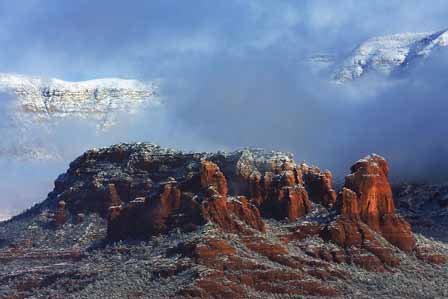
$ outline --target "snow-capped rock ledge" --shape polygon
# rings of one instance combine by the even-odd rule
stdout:
[[[73,117],[78,118],[90,118],[100,120],[100,127],[107,127],[113,124],[113,118],[109,117],[111,113],[119,111],[132,112],[136,111],[144,105],[160,105],[160,99],[157,95],[157,82],[144,83],[136,80],[129,80],[112,78],[100,79],[78,82],[69,82],[57,79],[50,79],[13,74],[0,74],[0,91],[14,95],[17,99],[16,111],[19,118],[23,117],[35,121],[40,122],[52,119]]]
[[[352,51],[350,55],[337,66],[333,76],[334,81],[341,83],[357,79],[371,72],[376,72],[381,74],[388,75],[401,72],[407,68],[430,56],[438,49],[448,46],[448,30],[442,30],[444,31],[420,33],[403,33],[372,38],[361,44]]]

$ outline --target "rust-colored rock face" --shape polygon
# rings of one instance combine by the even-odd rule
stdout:
[[[408,252],[412,251],[415,246],[415,241],[409,224],[395,213],[392,191],[388,179],[388,173],[389,169],[386,161],[383,157],[376,155],[370,155],[356,162],[351,168],[351,174],[346,177],[345,186],[338,198],[337,207],[342,216],[353,221],[357,221],[361,220],[376,232],[380,234],[391,243],[403,250]]]
[[[232,198],[228,201],[222,197],[215,197],[214,199],[203,202],[202,211],[201,211],[204,218],[218,224],[224,231],[245,234],[248,230],[233,218],[235,217],[249,226],[254,229],[264,232],[265,228],[264,222],[260,215],[260,211],[253,205],[249,203],[245,197]]]
[[[228,203],[227,206],[230,211],[240,219],[244,221],[248,225],[253,228],[262,232],[266,231],[265,230],[265,224],[261,216],[259,209],[254,205],[248,201],[246,197],[240,196],[231,199]]]
[[[245,151],[236,166],[236,177],[238,189],[240,193],[245,195],[258,206],[263,216],[281,220],[286,218],[290,221],[294,221],[300,217],[308,213],[311,209],[312,205],[303,184],[302,173],[300,167],[294,162],[290,156],[284,155],[274,155],[266,159],[261,159],[252,153]]]
[[[337,231],[327,230],[325,238],[346,247],[360,230],[357,222],[363,222],[376,233],[380,234],[393,244],[406,251],[411,251],[415,243],[409,225],[395,214],[391,188],[388,179],[388,165],[385,159],[377,155],[372,155],[358,161],[351,167],[351,174],[347,176],[344,188],[335,202],[335,192],[332,187],[332,174],[328,171],[322,172],[316,167],[310,167],[305,164],[297,165],[290,154],[252,150],[246,150],[229,154],[178,154],[151,146],[135,150],[110,148],[100,154],[96,152],[89,152],[74,162],[68,174],[77,176],[82,172],[90,173],[92,166],[84,161],[106,161],[126,166],[129,171],[106,180],[101,177],[92,177],[92,183],[84,186],[94,186],[90,196],[88,191],[78,192],[64,192],[60,198],[67,198],[69,209],[76,210],[81,201],[88,202],[89,208],[103,214],[101,206],[107,203],[109,222],[109,238],[115,240],[129,238],[139,238],[167,232],[172,229],[192,230],[210,221],[227,232],[246,233],[251,230],[265,231],[263,217],[294,221],[304,216],[314,208],[310,199],[329,208],[335,207],[336,211],[342,218],[334,227],[344,228]],[[64,190],[64,180],[57,181],[57,190]],[[95,202],[94,196],[102,200],[101,204]],[[354,243],[363,247],[363,241]]]
[[[287,219],[293,221],[309,212],[312,206],[302,182],[300,168],[287,156],[275,156],[271,159],[261,158],[244,160],[248,152],[243,152],[237,164],[232,164],[215,158],[217,164],[211,160],[202,158],[198,160],[190,158],[187,165],[179,169],[179,173],[186,173],[177,183],[175,177],[169,177],[163,182],[155,185],[145,198],[147,202],[135,208],[130,203],[122,204],[119,193],[113,185],[108,186],[109,218],[109,238],[116,240],[123,238],[129,232],[118,227],[136,227],[138,221],[139,231],[144,231],[146,236],[166,232],[176,226],[182,229],[188,228],[192,229],[209,221],[213,222],[227,232],[248,232],[240,223],[242,222],[253,230],[264,231],[264,224],[261,215],[278,219]],[[141,163],[146,170],[156,168],[149,162]],[[227,177],[221,169],[218,163],[228,172]],[[179,168],[182,163],[178,161],[175,167]],[[232,189],[229,196],[229,183]]]
[[[358,203],[358,198],[357,194],[353,191],[349,189],[344,187],[342,191],[339,195],[338,201],[336,207],[341,216],[349,218],[355,220],[359,220],[360,218],[360,213]]]
[[[201,185],[203,188],[214,187],[218,192],[218,193],[224,197],[226,197],[228,192],[227,182],[225,176],[220,170],[218,166],[214,163],[209,161],[203,160],[201,162],[200,177],[201,181]]]
[[[385,239],[389,241],[390,243],[407,252],[411,252],[415,247],[415,240],[413,236],[410,224],[403,219],[399,216],[395,214],[387,214],[383,216],[381,223],[381,233]]]
[[[243,253],[240,246],[236,247],[227,241],[214,238],[205,238],[199,241],[193,241],[181,244],[172,250],[172,254],[179,254],[190,257],[198,264],[209,269],[195,283],[181,290],[179,294],[191,298],[254,298],[254,292],[261,292],[266,295],[271,294],[278,296],[335,296],[339,294],[338,290],[333,287],[326,281],[330,276],[334,279],[345,279],[348,274],[332,268],[329,264],[322,262],[312,262],[290,254],[286,248],[278,244],[273,244],[261,237],[247,236],[237,240],[246,248]],[[261,263],[256,260],[260,257],[267,259],[269,263]]]
[[[201,212],[201,216],[206,220],[211,221],[217,224],[224,230],[230,232],[238,232],[243,233],[245,230],[232,216],[236,217],[252,228],[257,230],[264,231],[264,224],[259,211],[255,206],[249,203],[245,197],[236,197],[227,198],[228,191],[226,178],[215,163],[208,161],[201,161],[200,178],[201,176],[201,187],[203,188],[207,198],[202,201]]]
[[[314,202],[322,204],[327,207],[333,207],[336,201],[337,196],[336,192],[332,187],[332,176],[331,172],[327,170],[322,173],[318,167],[312,167],[302,162],[301,167],[304,181],[309,191],[310,199]]]
[[[389,170],[387,162],[383,157],[376,155],[370,155],[356,162],[351,168],[351,174],[346,177],[345,183],[345,187],[355,192],[358,196],[358,204],[361,219],[377,232],[381,231],[380,223],[383,216],[387,214],[393,214],[395,211],[392,192],[388,179],[388,174]]]
[[[284,212],[281,210],[287,210],[287,217],[290,221],[294,221],[300,217],[303,216],[311,210],[312,206],[308,198],[308,195],[304,187],[296,185],[292,187],[283,187],[280,192],[280,200],[283,204],[276,206],[278,207],[276,212],[277,216],[276,218],[281,218]]]
[[[130,237],[137,238],[147,238],[155,234],[165,233],[175,227],[182,229],[194,229],[198,226],[210,221],[221,227],[224,231],[243,233],[248,230],[238,222],[241,221],[254,230],[264,231],[264,223],[257,208],[243,197],[236,198],[227,196],[228,191],[226,178],[215,163],[202,159],[196,174],[189,173],[186,180],[181,185],[172,176],[159,184],[159,191],[155,190],[156,195],[148,198],[143,197],[130,202],[126,206],[116,204],[121,202],[115,193],[109,191],[112,205],[109,209],[109,215],[108,238],[114,240],[126,239]],[[109,190],[115,190],[110,185]],[[236,217],[239,221],[235,221]]]
[[[352,173],[346,177],[346,184],[338,196],[335,205],[335,217],[326,225],[315,223],[309,223],[305,225],[298,225],[293,233],[280,236],[286,242],[299,241],[311,236],[319,236],[324,240],[339,246],[340,250],[331,252],[324,248],[304,248],[305,252],[311,256],[338,263],[342,262],[351,263],[372,271],[385,271],[390,267],[399,266],[400,260],[394,255],[392,244],[406,252],[412,252],[415,246],[415,241],[409,224],[395,213],[392,194],[388,179],[388,165],[384,158],[373,154],[357,162],[351,167]],[[303,172],[308,175],[304,182],[321,172],[304,169]],[[391,244],[385,244],[381,237],[385,238]]]
[[[336,244],[345,249],[346,261],[350,260],[353,263],[366,269],[376,271],[383,271],[385,270],[384,266],[397,266],[399,263],[399,259],[395,257],[392,250],[380,242],[374,231],[373,231],[365,224],[358,220],[353,220],[346,217],[341,217],[326,227],[322,233],[323,238]]]

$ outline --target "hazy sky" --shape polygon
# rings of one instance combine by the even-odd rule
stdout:
[[[75,79],[85,79],[100,76],[119,76],[140,77],[167,76],[186,67],[195,67],[205,57],[228,55],[243,57],[250,56],[253,51],[263,51],[274,54],[280,49],[287,51],[291,56],[278,58],[278,60],[292,59],[291,63],[301,57],[296,52],[333,48],[346,50],[358,42],[375,35],[408,31],[440,30],[448,26],[445,22],[447,5],[446,1],[389,0],[385,1],[318,1],[253,1],[249,0],[203,1],[143,0],[125,1],[103,0],[92,1],[29,0],[25,1],[1,1],[0,6],[0,40],[1,46],[0,69],[4,71],[22,72]]]
[[[384,88],[378,78],[338,88],[327,83],[325,78],[312,75],[304,61],[311,55],[324,52],[344,55],[361,42],[373,36],[410,31],[435,31],[445,29],[448,2],[400,0],[374,1],[261,1],[239,0],[213,1],[93,1],[29,0],[20,2],[4,1],[0,2],[0,72],[12,72],[77,80],[105,77],[137,78],[144,80],[163,78],[161,94],[167,99],[167,106],[157,111],[146,111],[123,122],[113,131],[100,136],[88,129],[90,124],[74,123],[63,124],[50,136],[43,134],[45,141],[65,150],[71,150],[60,164],[33,163],[31,167],[42,171],[24,171],[22,162],[0,161],[6,168],[15,170],[4,174],[0,189],[8,197],[0,200],[0,207],[24,207],[31,201],[43,200],[57,174],[67,167],[69,160],[89,147],[123,141],[146,140],[180,148],[203,150],[234,149],[246,146],[257,146],[294,152],[298,161],[304,159],[333,170],[339,177],[346,173],[351,162],[373,151],[384,155],[392,162],[392,175],[408,179],[417,177],[444,179],[448,177],[446,99],[447,60],[443,53],[418,71],[406,82]],[[14,191],[24,181],[30,182],[27,195]],[[70,129],[80,131],[75,141],[66,134]]]

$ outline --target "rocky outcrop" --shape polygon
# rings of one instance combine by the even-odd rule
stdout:
[[[430,284],[429,290],[439,283],[433,282],[439,272],[443,277],[447,248],[440,243],[418,235],[416,245],[408,224],[396,214],[388,178],[388,166],[384,158],[372,155],[355,163],[335,202],[330,172],[321,172],[317,167],[298,166],[289,154],[256,150],[245,150],[228,153],[187,153],[161,148],[152,144],[119,144],[112,147],[89,151],[71,163],[67,172],[59,177],[47,200],[22,215],[0,225],[0,262],[7,266],[0,268],[0,296],[33,297],[90,297],[94,297],[215,298],[252,298],[327,297],[346,298],[371,297],[373,283],[392,286],[398,283],[426,279],[413,294],[423,294],[421,285]],[[108,296],[99,296],[96,280],[118,286],[133,286],[128,288],[101,288],[100,293]],[[446,196],[439,188],[440,194],[432,194],[434,207],[440,207],[438,202]],[[425,273],[412,280],[407,280],[410,268],[414,273]],[[446,290],[441,287],[434,297],[442,297]],[[368,273],[389,271],[395,275]],[[402,294],[400,285],[393,295]]]
[[[200,177],[201,183],[201,188],[207,188],[211,187],[215,189],[221,196],[226,197],[228,192],[227,182],[224,175],[216,164],[212,162],[203,160],[205,161],[201,161]]]
[[[109,211],[108,239],[117,240],[131,238],[148,238],[153,235],[165,233],[174,228],[185,230],[191,230],[210,221],[226,231],[243,233],[247,230],[240,222],[255,230],[264,231],[264,223],[261,218],[259,210],[243,196],[238,197],[228,196],[227,180],[216,164],[208,160],[200,159],[196,162],[196,169],[189,169],[178,181],[173,177],[168,177],[165,181],[159,182],[157,187],[150,190],[145,197],[141,197],[122,205],[113,184],[108,184],[108,192],[111,204]],[[144,167],[153,167],[147,163]]]
[[[358,208],[361,219],[377,232],[381,232],[381,225],[382,217],[387,214],[393,214],[395,211],[392,191],[388,179],[388,165],[385,159],[377,155],[370,155],[356,162],[351,168],[351,174],[346,177],[344,187],[354,191],[358,197]]]
[[[271,294],[297,296],[305,295],[312,296],[334,296],[339,294],[338,290],[332,286],[332,282],[324,281],[331,277],[335,280],[347,278],[347,274],[332,267],[327,263],[318,263],[309,261],[289,253],[287,249],[280,245],[271,243],[266,239],[258,237],[246,237],[237,240],[240,244],[244,244],[244,249],[234,243],[214,237],[181,243],[170,251],[170,255],[178,254],[190,257],[207,270],[195,283],[183,289],[178,293],[189,298],[254,298],[253,292],[262,292],[266,294]],[[260,256],[268,262],[261,263],[257,260]]]
[[[347,218],[354,220],[360,220],[360,214],[358,202],[358,198],[357,194],[353,191],[349,189],[344,187],[340,194],[339,195],[338,201],[336,207],[336,209],[341,216]]]
[[[391,243],[403,250],[408,252],[412,251],[415,246],[415,241],[410,226],[406,221],[395,214],[395,210],[392,191],[388,179],[389,168],[386,160],[382,157],[374,154],[366,157],[356,162],[351,168],[351,174],[346,177],[345,186],[339,197],[337,205],[342,216],[348,219],[356,221],[361,220]]]
[[[259,208],[263,216],[278,219],[286,219],[293,221],[306,214],[311,210],[312,205],[303,184],[302,175],[300,167],[295,163],[290,154],[276,153],[267,154],[259,151],[243,151],[240,158],[236,164],[236,169],[231,175],[234,179],[233,185],[237,192],[246,196],[252,200]]]
[[[109,237],[113,240],[140,236],[146,238],[155,234],[165,233],[173,228],[194,229],[209,221],[228,231],[239,232],[245,230],[244,226],[260,231],[264,231],[263,217],[294,221],[308,213],[313,208],[302,180],[301,170],[289,154],[256,150],[245,150],[228,153],[189,153],[177,152],[150,144],[121,144],[109,148],[88,151],[72,163],[67,173],[59,177],[55,184],[55,189],[49,197],[67,201],[67,208],[73,215],[94,212],[109,217]]]
[[[328,224],[323,224],[319,222],[307,222],[297,225],[290,234],[280,236],[286,242],[300,242],[310,237],[320,237],[325,241],[335,244],[339,249],[329,249],[325,247],[310,247],[299,245],[308,255],[332,262],[339,263],[350,263],[374,271],[385,271],[389,267],[395,267],[399,265],[400,259],[394,255],[394,245],[409,254],[415,247],[415,241],[408,223],[395,213],[392,191],[388,179],[388,165],[385,159],[377,155],[372,155],[356,162],[351,168],[351,174],[347,176],[345,184],[338,196],[334,206],[334,213]],[[316,169],[302,168],[307,177],[304,182],[309,181],[321,173]],[[439,260],[436,254],[434,260]]]
[[[229,153],[189,153],[177,152],[150,144],[121,144],[108,148],[89,151],[72,163],[68,172],[57,180],[55,190],[49,197],[66,201],[70,214],[95,212],[108,217],[108,238],[112,240],[135,239],[147,239],[154,235],[165,234],[174,229],[187,232],[193,231],[207,223],[212,223],[223,231],[243,236],[266,231],[265,217],[293,222],[315,209],[334,211],[317,222],[305,227],[299,222],[291,233],[278,236],[285,242],[300,242],[310,237],[318,237],[337,246],[337,251],[303,249],[313,255],[331,262],[348,262],[381,272],[388,266],[396,266],[398,262],[393,253],[392,244],[407,252],[411,252],[415,245],[410,226],[395,213],[392,191],[388,179],[388,165],[383,157],[372,155],[358,161],[353,165],[342,190],[335,201],[331,172],[321,172],[318,168],[295,164],[291,155],[275,152],[268,153],[260,150],[246,150]],[[320,205],[313,206],[310,198]]]
[[[303,174],[303,178],[308,190],[311,200],[314,202],[322,204],[325,206],[330,208],[334,206],[337,196],[336,192],[332,187],[332,176],[331,172],[327,170],[322,173],[318,167],[313,166],[309,166],[305,163],[301,163],[301,170]]]

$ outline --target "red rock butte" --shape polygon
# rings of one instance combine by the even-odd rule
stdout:
[[[380,155],[370,155],[354,163],[339,195],[332,187],[332,173],[304,163],[297,165],[292,154],[251,149],[225,153],[186,153],[162,148],[154,144],[121,144],[103,149],[89,151],[70,164],[69,170],[56,181],[54,190],[49,196],[49,201],[65,202],[62,210],[60,205],[57,213],[64,216],[64,221],[56,221],[61,225],[75,215],[96,213],[107,219],[107,240],[112,241],[133,239],[144,240],[160,234],[168,234],[173,230],[187,232],[199,231],[211,227],[223,233],[232,235],[234,242],[204,232],[203,239],[180,244],[172,253],[195,258],[195,263],[220,271],[218,276],[204,278],[192,288],[183,290],[184,295],[206,296],[216,293],[212,298],[228,297],[245,290],[240,288],[241,280],[261,291],[271,291],[276,280],[309,276],[303,270],[310,261],[290,253],[292,247],[319,261],[325,272],[337,271],[330,265],[344,263],[351,264],[373,271],[386,271],[400,264],[400,257],[396,255],[397,248],[406,253],[421,256],[422,260],[444,262],[445,258],[432,258],[432,254],[417,247],[410,225],[395,212],[392,190],[388,178],[388,162]],[[292,270],[284,273],[286,278],[265,265],[262,271],[272,271],[272,281],[263,286],[257,284],[256,265],[240,259],[249,255],[261,255]],[[338,293],[320,284],[304,285],[299,290],[293,286],[281,292],[291,294],[314,294],[330,296]],[[322,245],[310,247],[301,241],[317,237]],[[221,280],[230,281],[232,291],[224,290],[218,286]],[[244,278],[237,276],[248,269],[252,269]],[[247,248],[243,253],[239,246]]]
[[[388,179],[388,164],[383,157],[373,154],[355,162],[338,197],[332,186],[332,176],[330,171],[321,172],[319,168],[305,164],[297,165],[290,153],[266,152],[262,150],[243,150],[230,153],[185,153],[161,148],[151,144],[120,145],[98,151],[89,151],[72,163],[68,173],[56,182],[55,193],[62,192],[58,201],[65,200],[68,209],[73,215],[89,210],[106,216],[109,222],[108,238],[112,240],[139,238],[148,238],[155,234],[166,233],[174,228],[190,230],[210,222],[229,232],[246,232],[250,230],[265,231],[264,218],[293,222],[306,215],[318,204],[336,212],[337,217],[333,219],[332,225],[322,228],[323,236],[338,244],[352,246],[350,231],[359,231],[355,227],[366,227],[374,233],[382,236],[392,244],[407,252],[414,250],[415,243],[409,224],[395,213],[392,191]],[[63,181],[73,181],[73,177],[87,171],[86,166],[103,161],[124,165],[121,175],[108,178],[92,172],[87,190],[76,190],[65,185]],[[60,207],[56,215],[64,215]],[[63,222],[62,216],[58,216],[58,223]],[[344,230],[335,232],[336,228]]]

